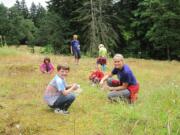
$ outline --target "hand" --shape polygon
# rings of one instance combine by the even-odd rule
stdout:
[[[100,86],[103,86],[104,81],[101,80],[99,83]]]
[[[73,90],[77,90],[79,88],[78,84],[74,83],[71,87]]]
[[[47,73],[47,71],[42,71],[43,73]]]
[[[112,88],[114,87],[109,87],[108,85],[109,89],[108,87],[109,91],[116,91]]]
[[[110,91],[114,91],[113,87],[111,87],[107,85],[103,87],[105,88],[103,89],[106,89]]]

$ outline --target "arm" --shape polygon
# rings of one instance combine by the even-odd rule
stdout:
[[[72,42],[71,40],[70,47],[71,54],[73,54],[72,46]]]
[[[66,90],[72,87],[72,83],[71,85],[66,86]]]
[[[72,47],[70,44],[70,48],[71,54],[73,54]]]
[[[56,77],[55,79],[56,83],[56,87],[59,92],[60,92],[65,96],[72,92],[73,91],[77,89],[77,84],[73,84],[72,86],[68,86],[67,88],[66,82],[59,77]]]
[[[127,89],[128,85],[128,83],[124,83],[120,86],[115,87],[111,87],[107,86],[107,88],[111,91],[118,91],[122,90]]]
[[[79,51],[80,49],[80,43],[78,39],[78,46],[77,47]]]
[[[52,73],[54,70],[54,65],[50,63],[50,68],[51,68],[49,72],[47,73]]]
[[[67,89],[63,91],[62,92],[63,96],[64,94],[65,96],[74,91],[77,90],[77,84],[72,84],[74,85],[71,85],[65,88],[67,88]]]
[[[102,50],[100,48],[99,53],[99,57],[103,56],[102,55]]]
[[[108,79],[107,78],[114,76],[111,74],[113,73],[111,73],[106,75],[101,79],[100,84],[101,85],[103,85],[104,81]]]
[[[128,73],[127,73],[120,79],[122,79],[121,83],[122,81],[122,85],[120,86],[115,87],[111,87],[107,86],[107,88],[111,91],[118,91],[122,90],[127,89],[130,81],[130,77]]]
[[[46,70],[44,68],[44,64],[41,64],[40,66],[40,70],[42,73],[46,73]]]

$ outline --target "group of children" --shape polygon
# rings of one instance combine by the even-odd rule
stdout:
[[[113,70],[109,73],[108,74],[104,74],[106,70],[107,56],[107,51],[104,45],[102,44],[98,45],[99,51],[99,56],[97,59],[96,66],[97,66],[97,70],[92,72],[89,78],[94,84],[98,84],[102,87],[109,90],[110,91],[108,94],[108,99],[112,101],[116,101],[120,99],[125,99],[131,103],[132,103],[137,99],[137,95],[139,90],[139,85],[132,71],[126,63],[125,65],[124,57],[120,54],[116,54],[113,58],[114,66]],[[49,107],[54,108],[54,112],[56,113],[65,114],[69,114],[68,109],[75,99],[76,95],[75,97],[74,90],[75,92],[78,88],[79,90],[79,85],[75,83],[70,85],[67,84],[65,80],[70,70],[69,66],[67,65],[58,65],[57,68],[57,73],[53,79],[50,82],[47,87],[45,91],[44,98]],[[80,57],[80,45],[78,40],[77,39],[77,35],[74,35],[71,44],[71,51],[74,55],[76,64],[78,64]],[[54,67],[49,58],[45,58],[43,64],[40,65],[40,69],[42,73],[51,73],[54,71]],[[112,76],[117,74],[118,80],[113,79]],[[101,65],[101,70],[98,66]]]

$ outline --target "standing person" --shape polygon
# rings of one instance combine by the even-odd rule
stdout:
[[[103,44],[101,44],[98,46],[99,50],[99,57],[97,59],[97,69],[99,64],[101,65],[101,69],[104,73],[106,70],[107,56],[107,50]]]
[[[71,48],[71,52],[75,57],[75,63],[78,64],[79,62],[80,57],[81,59],[80,50],[80,43],[78,39],[78,36],[77,35],[73,35],[73,40],[71,41],[71,45],[70,50]]]
[[[114,64],[114,68],[111,73],[103,77],[101,81],[100,82],[101,85],[103,85],[103,83],[106,79],[107,81],[107,85],[109,85],[105,87],[111,91],[108,95],[108,99],[112,100],[111,101],[115,100],[115,101],[119,98],[131,99],[130,100],[131,103],[135,101],[137,98],[137,94],[139,90],[139,85],[132,71],[127,64],[125,64],[123,56],[120,54],[116,54],[113,58]],[[117,80],[110,78],[114,75],[117,75],[118,79],[119,80]]]
[[[43,73],[49,73],[49,74],[53,72],[54,71],[54,67],[50,60],[51,59],[47,57],[45,58],[44,59],[44,60],[42,64],[40,66],[40,71]]]
[[[73,84],[69,86],[66,83],[65,79],[67,76],[69,72],[70,68],[67,66],[62,65],[58,65],[57,68],[57,74],[55,76],[48,85],[45,91],[44,99],[47,103],[50,106],[48,107],[54,108],[54,112],[56,113],[63,114],[69,114],[68,109],[71,105],[75,99],[75,96],[72,92],[79,88],[77,84]]]

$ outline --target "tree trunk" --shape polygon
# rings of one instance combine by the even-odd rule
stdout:
[[[91,4],[91,16],[92,20],[91,25],[92,39],[90,36],[91,40],[91,48],[90,46],[91,55],[93,53],[95,48],[94,48],[96,44],[96,39],[95,26],[95,21],[94,8],[93,0],[90,0]]]
[[[2,37],[0,34],[0,42],[1,46],[3,46]]]
[[[166,47],[167,51],[167,59],[170,60],[171,59],[170,54],[170,52],[169,45],[166,46],[167,48]]]

